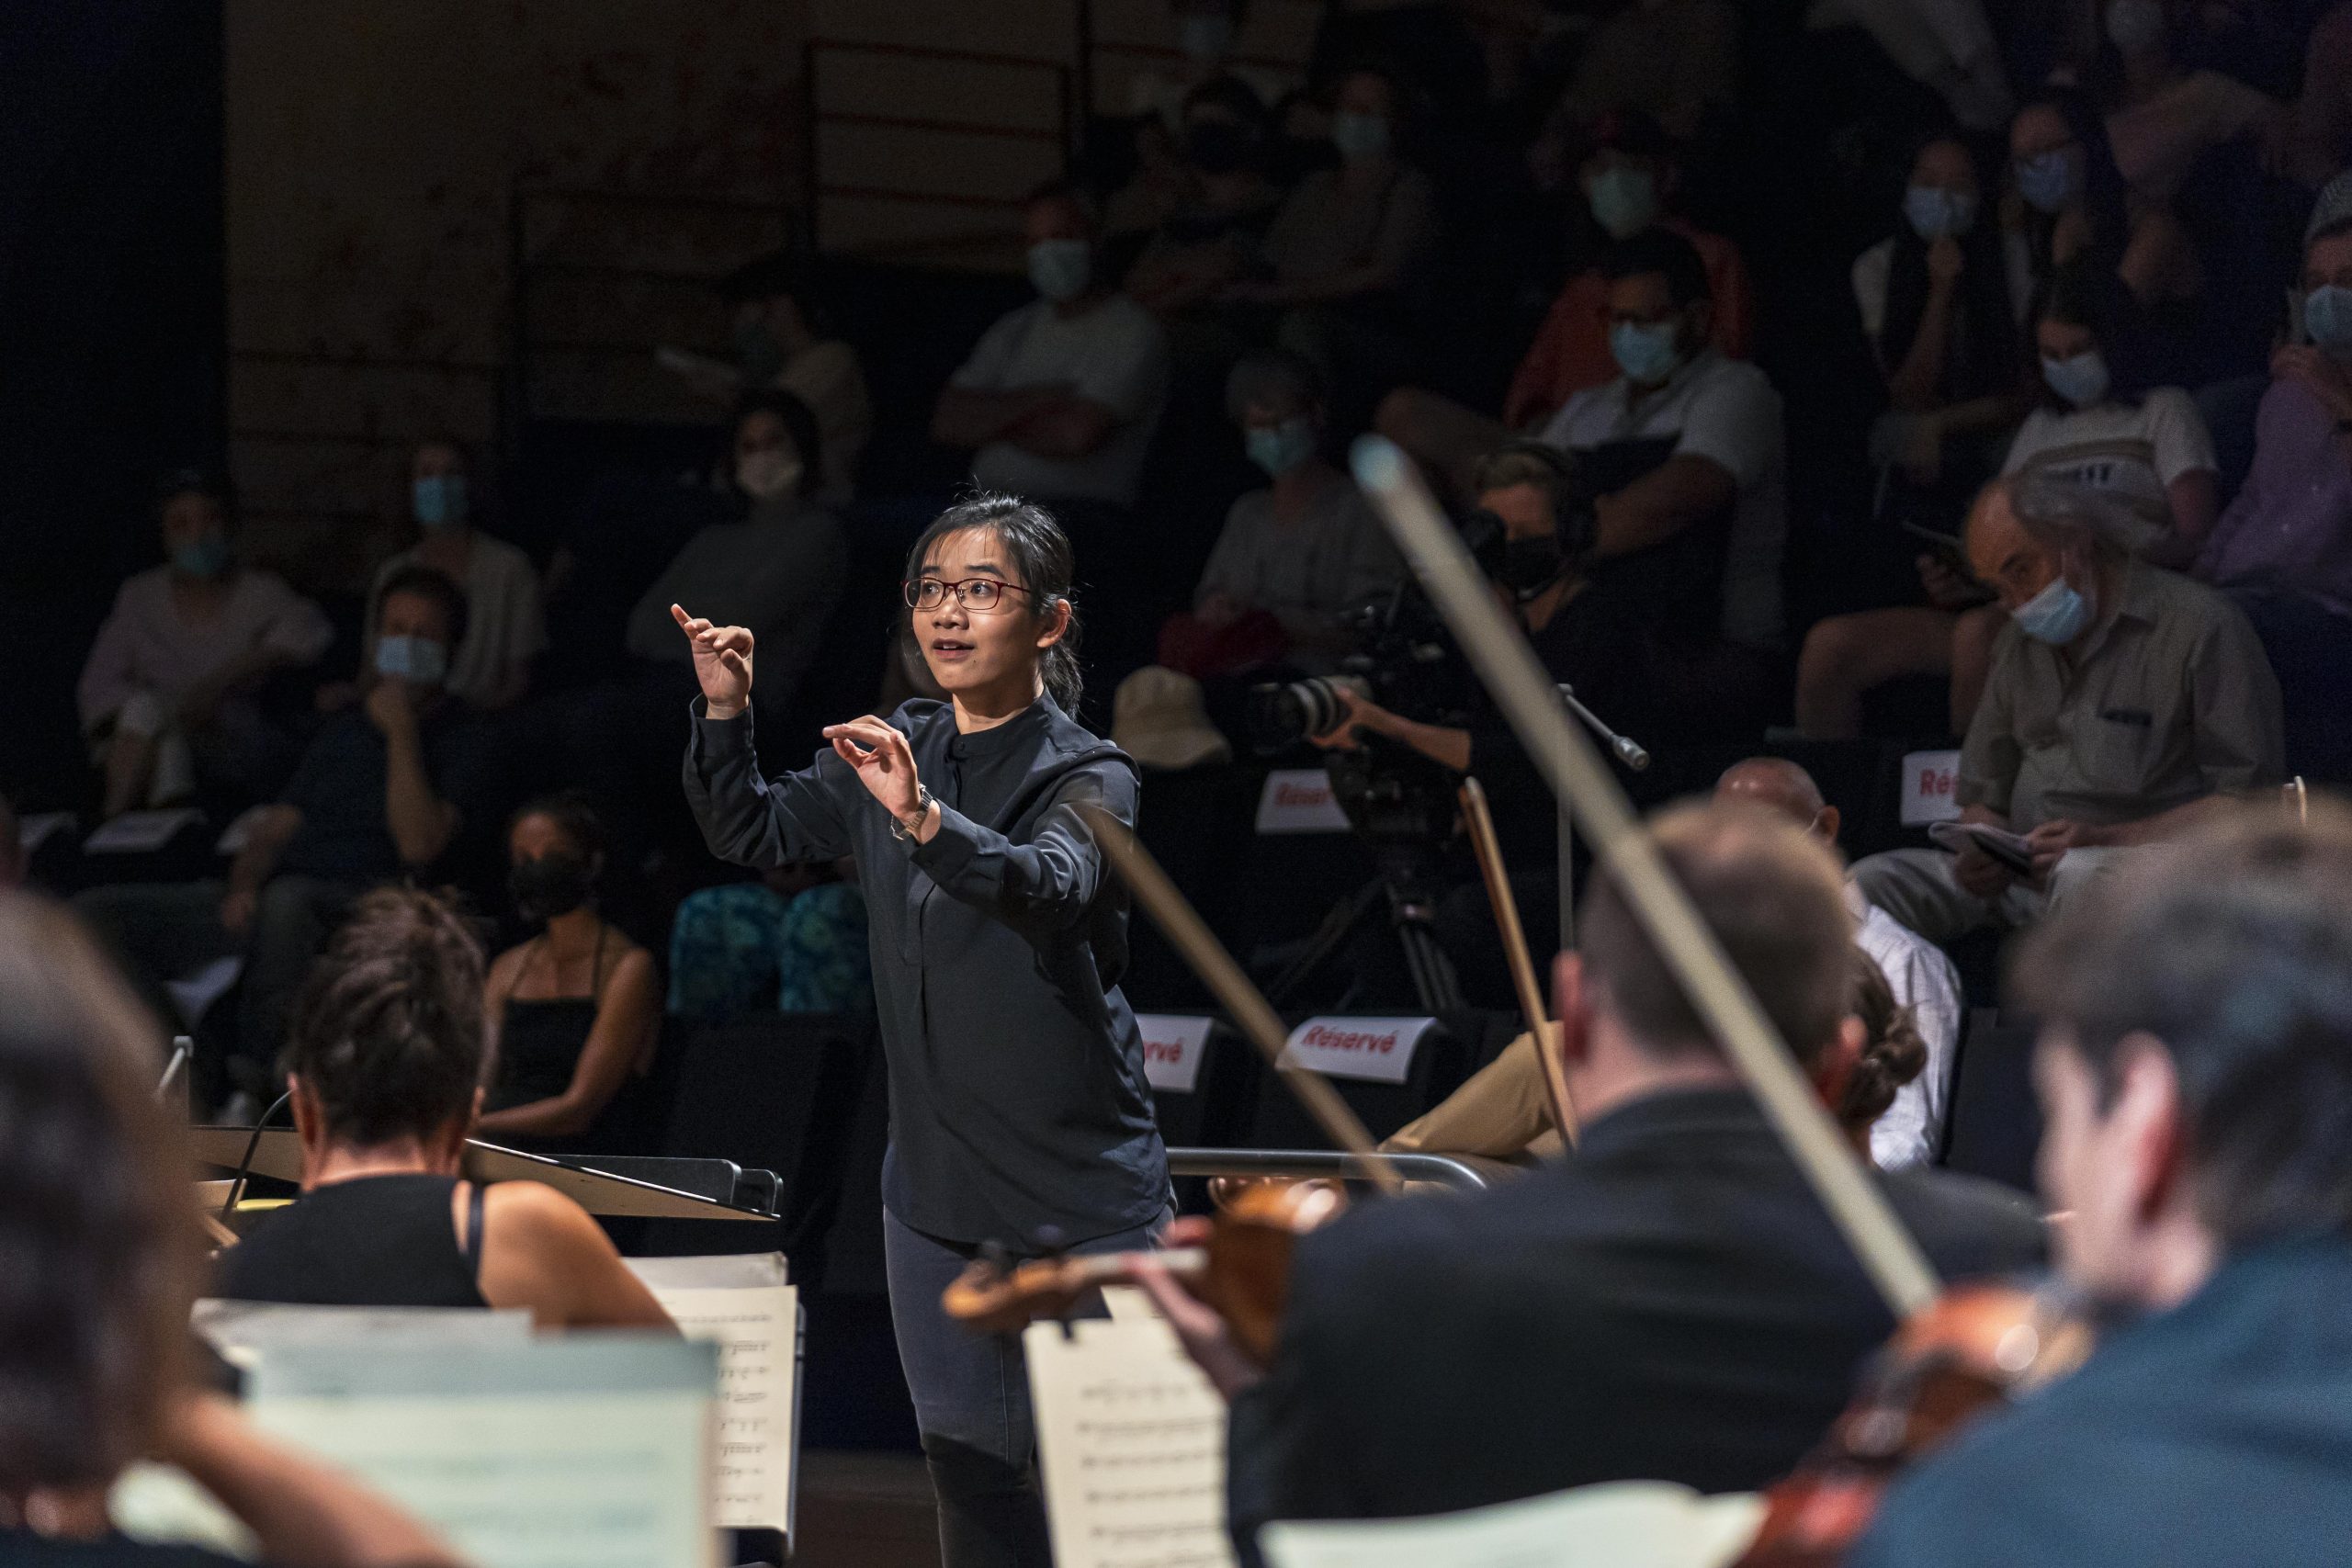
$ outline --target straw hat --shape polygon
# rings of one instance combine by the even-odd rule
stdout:
[[[1202,688],[1198,682],[1176,671],[1155,665],[1138,670],[1120,683],[1114,695],[1113,741],[1142,765],[1172,770],[1231,759],[1231,744],[1207,719]]]

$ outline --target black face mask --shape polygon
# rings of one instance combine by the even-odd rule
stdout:
[[[1556,533],[1504,542],[1499,577],[1504,585],[1524,597],[1538,592],[1560,578],[1567,564]]]
[[[565,852],[556,852],[519,863],[510,870],[509,891],[519,911],[529,920],[545,921],[577,909],[588,901],[594,887],[594,874],[588,863],[581,857]]]
[[[1201,172],[1214,175],[1234,173],[1245,166],[1252,152],[1251,137],[1242,127],[1220,121],[1205,120],[1188,127],[1185,142],[1186,158]]]

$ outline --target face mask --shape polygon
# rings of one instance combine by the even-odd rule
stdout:
[[[1210,120],[1195,123],[1188,129],[1185,141],[1186,156],[1195,168],[1207,175],[1226,175],[1240,170],[1248,161],[1250,153],[1250,139],[1241,127],[1220,121]]]
[[[2011,615],[2022,634],[2052,646],[2064,646],[2072,642],[2088,623],[2091,610],[2087,602],[2062,575]]]
[[[229,547],[225,538],[218,535],[208,535],[189,543],[175,547],[170,553],[171,563],[177,570],[190,577],[209,579],[218,576],[226,569],[230,559]]]
[[[378,639],[375,656],[375,671],[382,677],[405,680],[417,686],[438,686],[447,675],[447,651],[437,639],[403,635],[386,635]]]
[[[2302,317],[2306,333],[2314,345],[2332,355],[2352,355],[2352,288],[2328,284],[2312,291],[2304,299]]]
[[[1913,186],[1906,190],[1904,206],[1905,217],[1917,236],[1927,242],[1965,234],[1973,226],[1977,209],[1977,198],[1973,195],[1935,186]]]
[[[1192,13],[1179,17],[1177,28],[1179,48],[1187,59],[1199,63],[1214,62],[1224,58],[1230,49],[1234,34],[1233,21],[1229,16],[1212,13]]]
[[[2100,352],[2093,350],[2064,360],[2043,356],[2041,363],[2045,381],[2057,395],[2077,409],[2092,407],[2104,400],[2110,387],[2110,372]]]
[[[782,348],[773,333],[762,322],[745,321],[736,325],[731,332],[731,345],[747,384],[755,387],[769,384],[784,368],[785,357]]]
[[[1245,430],[1245,447],[1250,459],[1272,477],[1278,478],[1300,466],[1316,454],[1317,437],[1312,423],[1304,418],[1294,418],[1273,426],[1253,426]]]
[[[458,474],[436,474],[417,477],[413,480],[412,511],[415,520],[425,528],[440,528],[462,524],[467,520],[469,498],[465,476]]]
[[[559,851],[516,863],[511,870],[507,885],[514,904],[526,919],[540,923],[584,906],[593,892],[594,879],[589,863],[579,855]]]
[[[2016,174],[2019,193],[2027,203],[2044,214],[2056,214],[2069,206],[2080,192],[2084,179],[2081,149],[2070,145],[2039,153],[2017,162]]]
[[[1613,357],[1627,378],[1639,386],[1655,386],[1669,378],[1680,361],[1678,341],[1679,322],[1670,321],[1654,323],[1619,321],[1611,328],[1609,344]]]
[[[1504,542],[1500,576],[1504,585],[1523,596],[1538,592],[1558,579],[1566,568],[1565,557],[1556,533],[1530,538],[1508,539]]]
[[[2108,11],[2105,23],[2107,37],[2126,56],[2147,54],[2163,45],[2167,28],[2165,15],[2160,0],[2115,0]]]
[[[737,487],[756,501],[769,501],[797,492],[802,478],[803,467],[800,458],[787,450],[771,447],[746,454],[738,458],[735,472]]]
[[[1595,219],[1612,239],[1623,240],[1647,228],[1656,218],[1658,209],[1655,176],[1650,171],[1617,165],[1604,169],[1586,183],[1587,198]]]
[[[1059,302],[1078,297],[1085,291],[1091,280],[1091,251],[1088,242],[1077,239],[1047,239],[1030,245],[1026,259],[1028,277],[1038,293],[1049,301]]]
[[[1358,161],[1379,157],[1388,151],[1390,144],[1390,126],[1385,116],[1340,109],[1332,115],[1329,138],[1344,160]]]

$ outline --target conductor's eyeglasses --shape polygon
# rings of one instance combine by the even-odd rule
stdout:
[[[910,608],[924,611],[938,610],[951,592],[959,605],[969,612],[985,613],[997,609],[1008,592],[1028,592],[1026,588],[987,577],[977,577],[951,582],[929,577],[902,583],[903,601]]]

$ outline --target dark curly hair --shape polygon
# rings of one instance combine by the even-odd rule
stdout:
[[[1852,1012],[1864,1025],[1865,1041],[1836,1113],[1841,1126],[1863,1134],[1892,1105],[1901,1089],[1917,1078],[1927,1064],[1928,1048],[1917,1027],[1913,1009],[1898,1003],[1879,964],[1858,945],[1851,955]]]
[[[488,1067],[482,1005],[484,965],[482,944],[452,902],[431,892],[386,887],[363,897],[312,970],[297,1004],[284,1065],[318,1100],[331,1141],[364,1148],[436,1133],[469,1114]]]
[[[153,1097],[164,1057],[153,1024],[79,926],[56,908],[27,895],[0,892],[0,1495],[106,1484],[152,1443],[166,1401],[180,1384],[187,1318],[200,1263],[187,1198],[188,1155]]]

